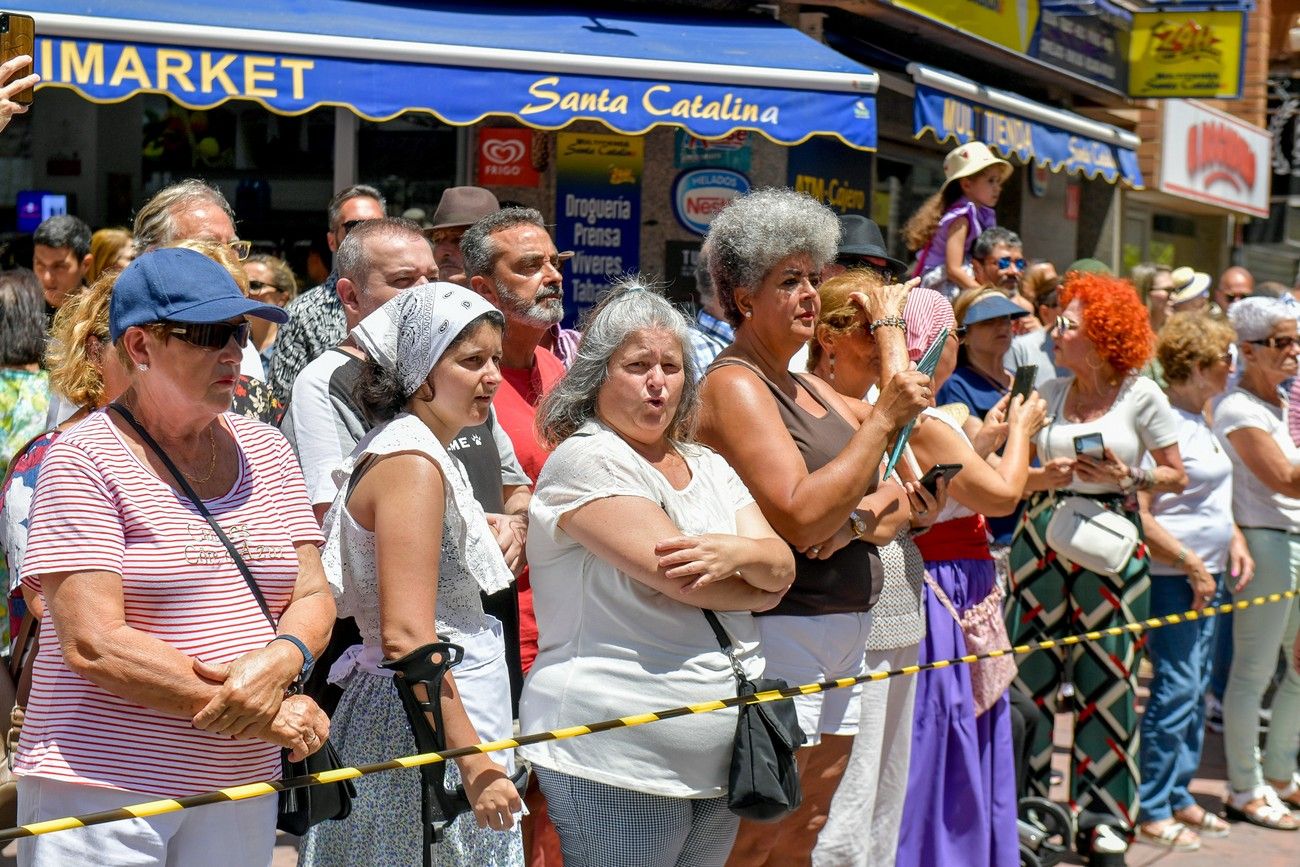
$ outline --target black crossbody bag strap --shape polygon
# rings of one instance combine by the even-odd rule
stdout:
[[[731,664],[733,674],[737,681],[738,695],[744,694],[744,687],[749,681],[735,654],[733,644],[714,611],[707,609],[700,609],[707,620],[724,654]]]
[[[175,464],[146,429],[137,421],[128,409],[118,403],[111,403],[110,408],[116,411],[135,431],[166,467],[187,497],[205,519],[217,537],[224,546],[242,575],[265,617],[274,629],[278,628],[277,620],[273,615],[260,588],[243,558],[189,483]]]

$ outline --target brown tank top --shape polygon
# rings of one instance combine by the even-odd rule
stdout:
[[[855,539],[826,560],[809,559],[793,549],[796,567],[796,578],[791,588],[775,608],[755,615],[790,615],[801,616],[868,611],[876,603],[883,585],[883,568],[876,545]],[[757,375],[772,393],[782,420],[803,458],[809,474],[818,470],[841,453],[855,433],[855,428],[803,381],[802,375],[793,374],[800,384],[827,413],[821,418],[811,415],[751,363],[723,353],[708,370],[731,364],[743,366]]]

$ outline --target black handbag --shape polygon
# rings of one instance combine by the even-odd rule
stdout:
[[[806,742],[792,699],[740,705],[729,773],[728,809],[735,814],[749,820],[772,821],[780,819],[800,806],[802,795],[795,751]],[[748,679],[735,655],[731,641],[714,612],[702,609],[724,653],[730,662],[736,680],[738,696],[788,688],[788,683],[779,679]]]
[[[336,783],[322,784],[280,791],[278,807],[277,829],[300,836],[312,826],[326,820],[343,820],[349,815],[356,790],[351,779]],[[277,629],[277,622],[245,561],[180,471],[148,432],[125,407],[115,403],[110,406],[121,415],[161,460],[191,502],[206,520],[216,536],[226,549],[273,629]],[[318,750],[303,761],[290,762],[288,749],[282,751],[283,778],[288,779],[344,767],[328,737]]]

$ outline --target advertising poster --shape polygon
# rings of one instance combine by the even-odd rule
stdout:
[[[751,185],[747,175],[727,169],[692,169],[679,174],[673,183],[672,198],[675,217],[683,227],[699,235],[706,234],[715,216],[731,201],[749,192]]]
[[[1245,26],[1245,12],[1191,12],[1163,11],[1134,14],[1130,39],[1129,91],[1134,97],[1180,97],[1235,98],[1240,96]]]
[[[534,132],[529,129],[509,128],[484,128],[479,131],[479,140],[477,173],[479,185],[486,187],[502,186],[538,187],[541,175],[533,163],[532,145]]]
[[[584,311],[595,304],[600,293],[618,276],[639,269],[641,190],[644,150],[644,139],[606,134],[560,133],[557,137],[556,172],[557,221],[554,235],[558,250],[574,252],[565,270],[565,325],[573,326]]]
[[[1027,52],[1039,15],[1039,0],[1013,0],[1009,2],[990,3],[979,0],[892,0],[894,5],[1020,53]]]
[[[672,240],[665,243],[665,279],[669,281],[668,296],[673,302],[693,316],[698,306],[696,272],[698,266],[701,242]]]
[[[790,149],[787,172],[787,185],[794,189],[808,194],[833,210],[837,215],[856,214],[869,217],[873,167],[872,157],[829,139],[815,139]]]
[[[745,173],[750,170],[751,156],[750,133],[742,130],[720,139],[702,139],[679,127],[675,132],[674,166],[679,169],[703,167],[723,168]]]

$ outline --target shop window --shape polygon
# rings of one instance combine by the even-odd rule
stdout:
[[[456,129],[426,114],[408,114],[390,121],[379,123],[364,121],[359,124],[357,144],[359,181],[380,188],[387,200],[389,213],[399,215],[413,208],[421,209],[430,218],[444,189],[455,185],[458,149]]]

